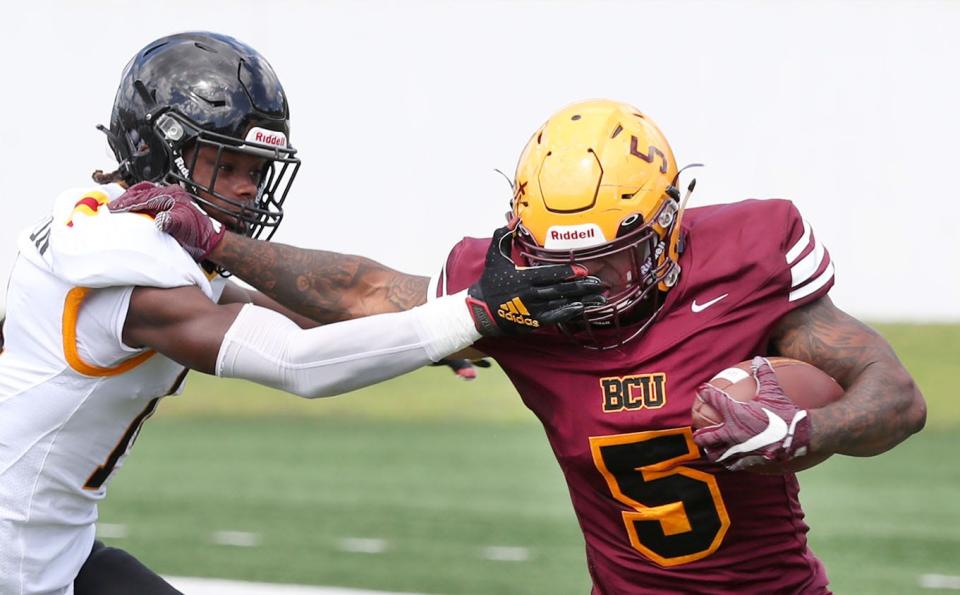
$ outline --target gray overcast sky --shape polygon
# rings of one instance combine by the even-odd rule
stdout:
[[[606,96],[634,103],[661,124],[680,163],[703,162],[692,206],[755,197],[786,197],[795,201],[830,250],[838,268],[834,300],[849,312],[873,320],[960,320],[960,198],[955,181],[960,105],[960,2],[405,2],[209,1],[130,2],[89,0],[82,2],[22,2],[6,7],[0,34],[5,79],[0,97],[0,186],[5,196],[0,238],[0,274],[5,278],[15,256],[15,232],[44,214],[59,191],[88,183],[91,170],[114,165],[96,123],[106,123],[122,66],[148,40],[173,32],[203,28],[233,35],[259,49],[275,67],[292,101],[292,140],[305,162],[287,205],[288,218],[276,236],[278,241],[366,255],[412,273],[435,274],[451,245],[464,235],[484,235],[502,223],[510,192],[493,167],[511,173],[525,141],[550,113],[575,100]]]

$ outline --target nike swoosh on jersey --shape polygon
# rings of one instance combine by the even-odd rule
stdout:
[[[720,296],[702,304],[698,304],[695,298],[691,305],[691,309],[694,313],[698,313],[706,309],[722,300],[728,296],[726,293]]]
[[[745,441],[729,448],[718,460],[718,462],[722,461],[736,454],[753,451],[783,440],[788,435],[788,427],[786,422],[781,418],[766,408],[762,407],[768,418],[768,425],[764,430]]]

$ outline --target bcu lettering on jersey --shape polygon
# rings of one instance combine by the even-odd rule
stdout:
[[[623,411],[632,411],[642,409],[656,409],[664,406],[666,401],[665,387],[666,373],[653,373],[651,374],[631,375],[619,377],[605,377],[600,379],[603,411],[608,413]]]

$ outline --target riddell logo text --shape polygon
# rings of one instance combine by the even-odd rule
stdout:
[[[608,413],[627,410],[656,409],[665,405],[666,399],[665,389],[666,375],[661,373],[600,378],[603,411]]]
[[[498,316],[514,323],[535,328],[539,327],[539,321],[529,317],[529,312],[525,307],[519,297],[518,297],[500,305],[497,311]]]
[[[277,134],[270,134],[259,131],[256,131],[253,141],[274,146],[286,146],[286,140],[284,136]]]
[[[182,156],[178,156],[174,161],[174,162],[183,177],[190,178],[190,171],[186,166],[184,160]]]
[[[550,230],[550,239],[555,241],[558,240],[570,240],[594,238],[595,236],[595,228],[591,228],[584,230],[572,230],[562,231]]]

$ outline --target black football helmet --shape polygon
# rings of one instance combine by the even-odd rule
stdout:
[[[153,41],[137,53],[124,69],[113,107],[109,129],[101,126],[118,161],[120,175],[129,184],[145,181],[182,184],[208,212],[220,211],[236,222],[235,231],[252,237],[272,237],[283,216],[282,204],[301,164],[289,142],[289,105],[281,84],[269,63],[253,48],[230,37],[212,32],[190,32],[172,35]],[[215,191],[217,172],[209,184],[203,184],[191,177],[201,146],[211,146],[217,150],[216,173],[224,151],[251,154],[265,160],[254,204],[244,204]],[[206,192],[229,204],[229,209],[204,199],[200,192]],[[185,159],[184,150],[195,147],[189,159]]]

